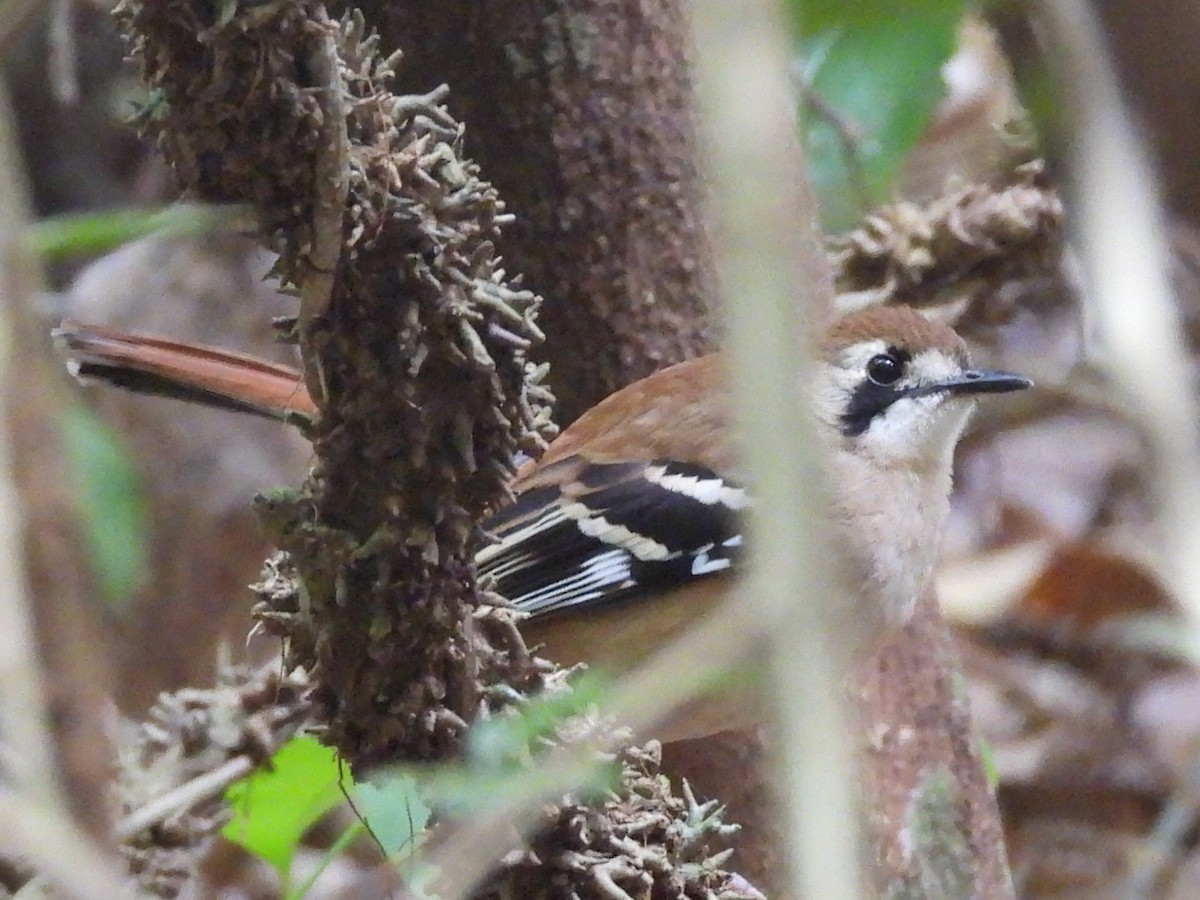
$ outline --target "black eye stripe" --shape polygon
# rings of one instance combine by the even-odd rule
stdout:
[[[842,432],[845,436],[852,437],[861,435],[869,428],[871,421],[904,395],[904,391],[897,389],[896,382],[903,373],[903,369],[911,359],[911,353],[899,348],[889,347],[885,355],[894,358],[899,365],[900,374],[890,383],[885,384],[877,382],[869,376],[864,378],[852,395],[845,411],[841,416]],[[885,354],[874,356],[868,364],[868,368],[881,356]]]
[[[842,432],[845,436],[854,437],[863,434],[869,427],[874,418],[885,411],[889,406],[903,395],[892,386],[880,385],[865,379],[854,392],[845,411],[841,416]]]

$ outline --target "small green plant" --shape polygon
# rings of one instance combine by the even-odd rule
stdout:
[[[254,773],[228,789],[226,799],[235,815],[222,831],[221,835],[274,866],[286,886],[290,881],[292,863],[304,833],[321,818],[344,800],[342,782],[343,772],[334,750],[320,744],[314,737],[302,736],[292,739],[276,753],[267,769]]]
[[[837,0],[789,0],[798,40],[798,71],[803,99],[802,135],[808,156],[809,171],[819,198],[826,230],[836,233],[854,225],[868,209],[891,200],[896,178],[930,120],[943,93],[942,68],[954,52],[966,5],[960,0],[920,0],[913,2],[870,0],[848,3]]]
[[[358,838],[368,835],[416,891],[429,875],[414,857],[434,808],[443,816],[462,817],[483,813],[522,793],[539,790],[537,768],[529,761],[555,734],[558,724],[599,702],[605,689],[599,678],[580,678],[574,690],[525,703],[519,715],[503,716],[479,723],[472,729],[464,761],[440,765],[404,765],[384,768],[356,781],[338,760],[335,751],[306,736],[295,737],[279,750],[266,768],[229,787],[225,797],[234,814],[221,835],[272,865],[280,874],[287,900],[303,898],[325,866]],[[305,832],[325,815],[347,799],[359,820],[344,831],[324,854],[320,866],[302,882],[292,886],[292,865]],[[616,784],[618,773],[615,765],[597,765],[577,790],[586,795],[599,796]]]

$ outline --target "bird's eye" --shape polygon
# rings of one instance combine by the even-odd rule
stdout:
[[[885,386],[893,384],[902,377],[904,370],[904,362],[892,353],[886,353],[873,356],[868,363],[866,371],[869,379],[877,385]]]

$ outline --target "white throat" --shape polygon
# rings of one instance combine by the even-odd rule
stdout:
[[[866,443],[840,443],[832,456],[834,493],[832,500],[834,519],[843,546],[868,601],[879,602],[891,622],[907,621],[920,598],[931,589],[933,574],[940,557],[952,479],[953,450],[970,413],[970,404],[963,403],[952,409],[937,410],[929,423],[927,452],[916,458],[882,458],[871,450],[870,437]]]

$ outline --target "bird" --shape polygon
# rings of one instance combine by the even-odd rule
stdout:
[[[525,618],[518,625],[528,644],[564,667],[581,662],[615,676],[625,674],[732,594],[746,556],[744,518],[753,501],[739,474],[739,459],[720,352],[671,365],[611,394],[562,431],[542,456],[521,466],[511,487],[515,499],[482,524],[492,538],[476,555],[477,574]],[[903,623],[932,584],[951,492],[953,453],[979,395],[1024,390],[1033,383],[1014,373],[973,368],[965,341],[952,329],[903,306],[877,306],[840,315],[825,331],[809,391],[818,436],[828,449],[830,522],[856,591],[886,622]],[[302,420],[319,414],[298,370],[218,349],[65,321],[55,332],[73,374],[83,379],[279,419]],[[723,729],[737,703],[724,703],[671,730],[686,738]]]

